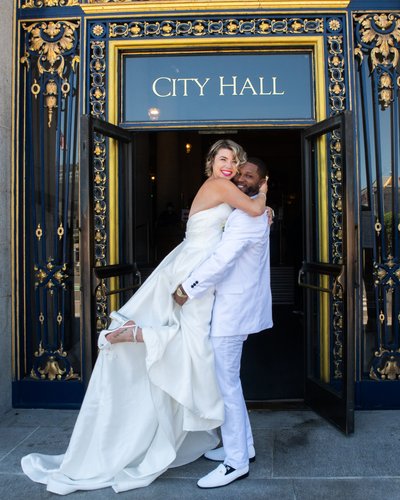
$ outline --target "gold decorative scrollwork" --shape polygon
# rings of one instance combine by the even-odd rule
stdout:
[[[324,31],[324,22],[323,18],[306,19],[297,18],[269,19],[264,18],[240,20],[239,19],[211,20],[198,19],[194,20],[188,20],[184,22],[171,20],[148,22],[141,23],[137,21],[109,24],[109,34],[110,38],[121,37],[132,38],[144,36],[169,36],[167,37],[187,35],[202,36],[212,35],[261,34],[265,35],[276,34],[321,33]]]
[[[130,2],[133,0],[89,0],[86,2],[90,4],[103,3],[121,3]]]
[[[66,273],[67,267],[65,263],[61,265],[55,265],[53,259],[50,257],[44,266],[34,265],[35,277],[35,287],[45,286],[49,290],[52,295],[53,291],[53,287],[57,286],[66,287],[66,281],[68,278],[68,274]]]
[[[43,21],[30,24],[22,23],[23,29],[29,33],[29,50],[39,55],[37,63],[39,74],[48,73],[52,74],[57,73],[62,79],[65,63],[64,54],[72,49],[76,42],[76,30],[79,26],[79,21],[75,22],[67,21]],[[22,62],[26,62],[27,54],[24,58]]]
[[[387,275],[387,271],[386,270],[382,268],[378,268],[376,273],[376,277],[375,284],[379,284]]]
[[[106,300],[107,287],[105,281],[106,280],[101,279],[99,284],[96,286],[95,291],[95,295],[97,300],[102,301]]]
[[[332,256],[333,261],[340,264],[342,261],[342,240],[343,236],[342,209],[342,154],[341,138],[338,130],[334,130],[330,135],[330,139],[329,143],[330,147],[330,153],[329,157],[330,161],[331,202],[331,220]]]
[[[371,59],[372,69],[374,69],[380,64],[388,67],[397,65],[399,60],[399,50],[395,45],[395,41],[400,42],[400,18],[398,14],[392,13],[383,13],[379,14],[355,14],[354,19],[362,26],[361,31],[361,41],[370,46],[374,45],[371,49]],[[362,52],[360,43],[357,48],[357,54],[362,58]]]
[[[389,73],[383,72],[379,79],[379,97],[383,107],[385,108],[389,107],[393,99],[393,86],[392,77]]]
[[[107,220],[106,216],[107,210],[107,185],[106,162],[106,145],[104,137],[100,135],[95,135],[93,152],[94,154],[94,181],[95,185],[94,194],[94,210],[95,218],[94,222],[95,230],[95,266],[106,265],[107,239]],[[93,115],[102,118],[104,117],[106,92],[105,87],[105,72],[106,68],[105,57],[105,41],[91,41],[91,61],[90,65],[92,73],[92,86],[90,92],[91,111]],[[104,328],[107,323],[107,304],[105,296],[96,289],[97,317],[97,324],[100,329]],[[97,30],[99,35],[101,30]]]
[[[48,127],[51,127],[54,109],[58,107],[57,102],[58,89],[57,85],[55,81],[51,79],[47,82],[46,87],[46,91],[43,95],[45,96],[45,102],[44,106],[48,109]]]
[[[34,354],[37,357],[41,356],[45,351],[43,348],[42,343],[43,342],[40,342],[38,348],[37,352],[36,350]]]
[[[104,117],[105,107],[105,71],[106,67],[105,60],[105,41],[93,41],[91,44],[91,63],[90,61],[92,86],[91,87],[90,94],[91,114],[97,117]]]
[[[37,228],[35,232],[37,239],[40,241],[43,235],[43,231],[41,227],[41,224],[38,224]]]
[[[80,379],[79,375],[74,373],[74,371],[67,358],[68,355],[61,344],[59,348],[53,351],[51,350],[44,349],[40,341],[38,349],[34,354],[36,359],[35,364],[30,373],[31,378],[38,380],[39,379],[48,379],[49,381],[60,380],[67,380]],[[60,312],[57,316],[61,316]]]
[[[25,0],[25,2],[22,6],[22,8],[34,8],[49,7],[66,6],[70,6],[79,5],[80,1],[81,0]]]
[[[60,367],[59,363],[54,356],[49,356],[48,360],[44,368],[38,368],[39,373],[41,374],[41,378],[43,379],[47,378],[51,381],[56,379],[61,380],[66,371],[65,369]]]
[[[400,13],[389,12],[391,13],[382,13],[354,14],[355,28],[355,33],[357,45],[354,52],[362,65],[364,55],[368,55],[371,73],[376,75],[378,91],[379,101],[383,109],[387,109],[395,99],[395,87],[400,90],[400,77],[396,78],[396,73],[399,74],[398,66],[400,58]]]
[[[333,115],[345,110],[346,91],[344,75],[345,67],[343,44],[343,36],[339,35],[327,37],[328,49],[329,92],[330,108],[330,114]],[[340,141],[338,146],[340,147]]]
[[[104,27],[102,25],[98,24],[92,28],[92,33],[96,36],[102,36],[100,35],[104,34]]]
[[[39,84],[38,84],[36,79],[34,79],[34,83],[31,86],[31,91],[35,98],[35,100],[40,92],[41,88]]]
[[[378,368],[377,370],[381,375],[381,379],[395,380],[399,378],[400,378],[400,368],[397,361],[394,356],[392,356],[387,360],[382,368]]]
[[[66,97],[70,91],[70,85],[68,81],[64,81],[61,86],[61,90],[63,94],[64,97]]]
[[[57,234],[59,238],[59,240],[61,240],[64,234],[64,230],[62,222],[61,222],[57,230]]]
[[[107,321],[108,323],[107,314],[107,292],[108,290],[106,285],[105,280],[101,279],[95,289],[95,293],[97,308],[96,329],[99,331],[107,327]]]
[[[71,66],[73,71],[76,72],[77,66],[80,62],[80,56],[76,55],[72,58]]]
[[[343,292],[342,285],[338,284],[335,296],[333,298],[333,359],[334,371],[333,375],[335,379],[341,379],[343,376],[342,366],[343,362]]]
[[[65,380],[80,379],[79,375],[74,373],[72,366],[67,374],[66,369],[61,367],[59,362],[55,356],[49,356],[47,362],[43,368],[39,367],[38,370],[41,379],[47,379],[51,381],[64,379]],[[33,368],[31,371],[31,377],[35,379],[39,378],[35,372]]]
[[[341,22],[337,19],[333,19],[328,22],[329,29],[332,31],[337,31],[341,29]]]
[[[388,255],[387,260],[382,262],[374,262],[373,265],[374,282],[375,286],[383,287],[390,292],[394,290],[395,288],[400,286],[400,266],[397,262],[392,255]]]
[[[379,350],[374,353],[374,358],[371,366],[369,375],[371,379],[376,380],[385,380],[392,381],[400,379],[400,349],[395,350],[391,349],[384,348],[383,346],[380,346]]]
[[[343,260],[343,250],[342,246],[343,234],[342,199],[342,139],[338,130],[334,130],[329,137],[329,156],[331,203],[331,250],[333,262],[341,264]],[[343,36],[338,33],[333,36],[327,36],[329,92],[330,115],[334,115],[344,110],[346,106],[345,67],[343,44]],[[333,379],[341,379],[343,374],[343,290],[340,285],[332,299],[333,321]],[[341,20],[334,18],[327,23],[331,32],[339,32],[342,28]]]

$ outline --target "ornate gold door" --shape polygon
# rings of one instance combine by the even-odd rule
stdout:
[[[80,182],[81,204],[81,222],[82,240],[81,251],[82,297],[82,319],[83,333],[86,351],[86,372],[88,380],[97,352],[97,332],[107,326],[109,314],[113,309],[117,309],[120,301],[125,302],[136,288],[140,285],[141,277],[134,261],[134,229],[135,225],[134,200],[133,133],[89,115],[81,117],[81,161],[82,165]],[[109,155],[107,160],[102,154],[104,147],[108,147]],[[107,261],[105,254],[108,250]],[[108,240],[107,249],[105,244]]]
[[[356,302],[355,269],[355,253],[354,194],[353,136],[352,116],[350,112],[344,112],[310,127],[303,132],[304,164],[305,236],[305,260],[299,274],[299,283],[305,290],[305,323],[306,353],[305,400],[307,404],[348,434],[354,432],[354,340],[356,326],[354,310]]]

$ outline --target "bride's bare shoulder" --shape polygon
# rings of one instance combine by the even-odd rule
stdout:
[[[223,192],[227,190],[235,189],[236,188],[234,184],[230,181],[228,179],[218,178],[212,178],[214,179],[209,179],[205,181],[202,187],[206,191]]]

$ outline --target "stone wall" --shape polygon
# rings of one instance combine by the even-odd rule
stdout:
[[[12,125],[12,69],[13,47],[14,0],[1,0],[0,37],[0,162],[0,414],[11,408],[11,381],[12,377],[11,366],[11,252],[10,246],[11,214],[10,196],[11,192],[11,147]]]

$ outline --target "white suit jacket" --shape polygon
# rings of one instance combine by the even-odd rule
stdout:
[[[212,317],[211,330],[211,336],[221,336],[246,335],[258,332],[273,326],[272,317],[272,302],[270,284],[269,234],[270,230],[266,214],[256,217],[252,217],[237,209],[232,212],[227,220],[221,241],[212,255],[195,270],[182,284],[186,292],[191,299],[201,296],[208,288],[215,287],[215,300]]]

